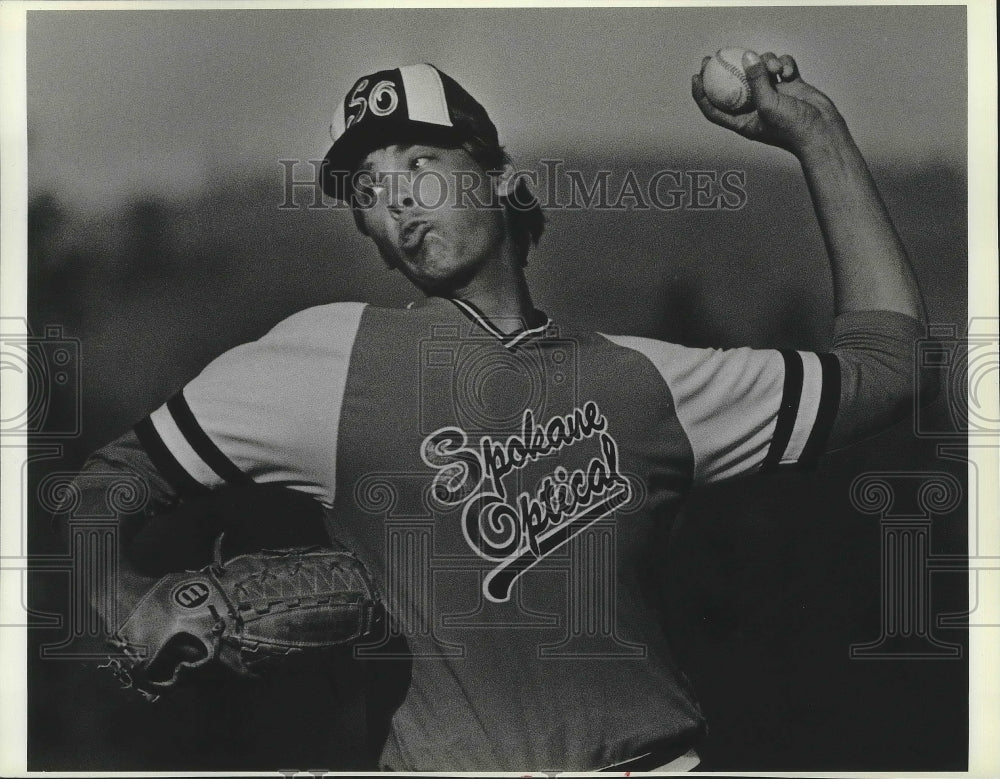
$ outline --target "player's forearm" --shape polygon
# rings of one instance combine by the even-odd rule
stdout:
[[[923,301],[903,245],[894,227],[866,163],[846,128],[837,128],[825,133],[799,150],[798,154],[812,198],[832,267],[836,313],[871,310],[894,311],[924,321]]]
[[[53,517],[55,529],[62,531],[74,517],[106,517],[114,514],[118,521],[117,554],[113,562],[102,558],[88,562],[94,566],[84,578],[85,598],[104,622],[105,628],[109,633],[115,630],[124,616],[131,610],[137,593],[145,592],[153,580],[140,572],[132,565],[126,551],[130,540],[152,515],[169,509],[176,501],[176,495],[148,460],[131,431],[90,456],[74,479],[63,508]]]
[[[90,455],[74,479],[63,508],[54,514],[53,523],[55,530],[62,530],[73,517],[87,517],[117,515],[120,541],[122,546],[154,515],[168,511],[177,504],[177,493],[155,468],[131,431]]]
[[[177,498],[176,492],[156,469],[131,430],[92,454],[84,464],[74,482],[73,491],[79,502],[72,510],[81,516],[105,516],[114,502],[114,495],[124,489],[136,498],[128,501],[135,514],[143,513],[148,515],[171,509],[176,502]],[[66,518],[62,515],[56,518]]]

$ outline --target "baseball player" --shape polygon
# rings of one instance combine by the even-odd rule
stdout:
[[[327,195],[350,204],[358,228],[371,239],[384,262],[410,279],[423,298],[406,310],[339,302],[300,311],[259,339],[221,355],[180,392],[90,459],[85,469],[129,469],[151,484],[150,515],[166,513],[184,501],[226,486],[275,483],[310,495],[326,509],[326,531],[369,567],[396,635],[406,639],[413,673],[381,754],[380,767],[398,771],[691,770],[706,726],[693,693],[674,660],[645,576],[664,555],[652,542],[692,488],[740,476],[812,465],[823,452],[861,439],[901,418],[912,400],[911,344],[922,334],[922,301],[902,246],[860,153],[833,102],[801,79],[792,57],[749,53],[744,60],[755,109],[740,115],[725,114],[707,101],[699,76],[693,76],[692,95],[707,119],[755,141],[786,149],[800,161],[831,260],[837,314],[831,351],[696,349],[628,335],[581,332],[549,318],[534,305],[523,271],[531,247],[543,233],[542,211],[500,145],[496,127],[483,107],[452,78],[427,63],[385,70],[359,78],[336,108],[321,182]],[[141,529],[130,547],[133,566],[156,569],[158,548]],[[374,657],[381,647],[361,642],[356,653]]]

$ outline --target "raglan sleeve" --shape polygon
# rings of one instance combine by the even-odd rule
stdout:
[[[617,344],[642,352],[657,369],[694,454],[694,483],[711,483],[747,474],[813,466],[823,452],[849,445],[900,420],[912,406],[914,345],[923,332],[918,320],[887,310],[844,313],[836,318],[831,349],[827,352],[751,348],[719,349],[690,348],[650,339],[611,336]]]
[[[332,503],[335,490],[338,429],[352,350],[364,304],[341,303],[307,309],[284,320],[259,340],[236,347],[218,357],[169,400],[135,425],[133,434],[158,472],[182,498],[195,497],[225,485],[278,484],[308,493],[327,505]]]

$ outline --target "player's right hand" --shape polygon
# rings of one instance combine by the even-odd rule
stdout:
[[[692,77],[692,95],[704,115],[712,122],[754,140],[785,149],[799,157],[813,145],[850,138],[846,124],[833,102],[824,94],[801,79],[796,61],[789,55],[777,56],[770,52],[760,56],[753,52],[745,52],[742,63],[751,89],[755,110],[741,114],[730,114],[720,110],[708,100],[699,74]]]

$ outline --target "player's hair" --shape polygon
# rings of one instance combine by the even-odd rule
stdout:
[[[506,217],[514,243],[520,267],[525,267],[531,246],[538,244],[544,230],[545,218],[540,205],[523,178],[519,178],[514,191],[511,196],[500,196],[499,201],[503,205]],[[512,164],[512,160],[503,147],[491,143],[474,133],[461,146],[473,159],[480,166],[487,171],[501,171],[508,165]],[[368,235],[364,225],[363,208],[352,204],[352,212],[356,226],[362,234]]]

